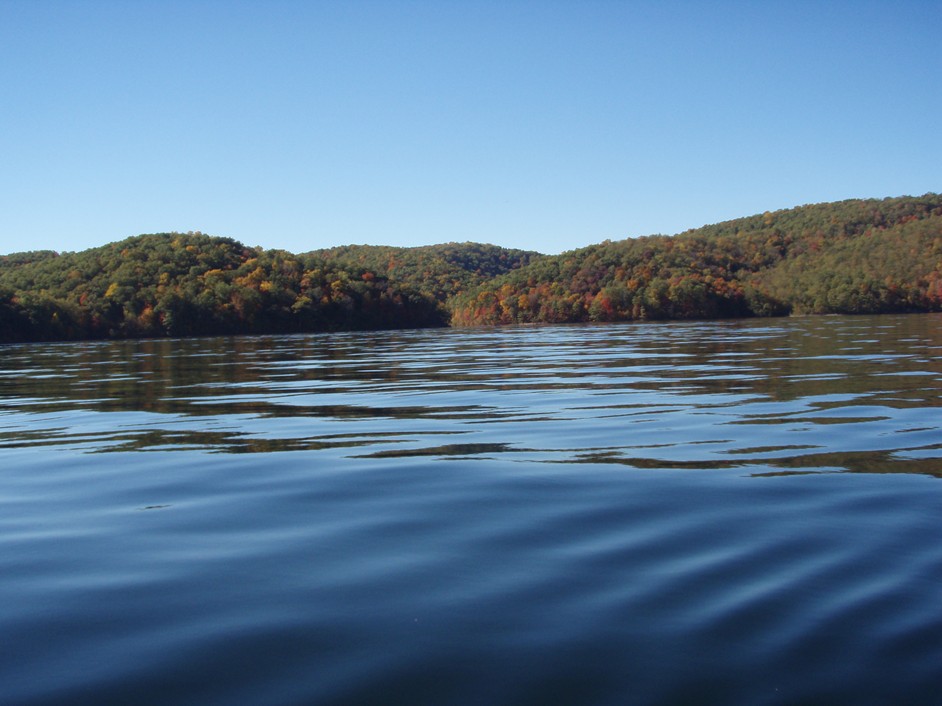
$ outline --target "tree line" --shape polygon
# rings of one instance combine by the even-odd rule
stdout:
[[[672,237],[658,235],[604,243],[540,260],[458,295],[451,303],[453,324],[461,326],[518,323],[682,319],[839,313],[847,314],[942,311],[942,197],[934,193],[922,197],[841,201],[767,213],[695,229]]]
[[[554,256],[475,243],[450,243],[412,248],[352,245],[297,254],[246,246],[236,240],[190,232],[143,235],[77,253],[34,251],[0,256],[0,342],[20,341],[299,332],[413,327],[770,316],[798,314],[942,311],[942,195],[928,194],[918,197],[843,201],[766,213],[691,230],[675,236],[657,235],[603,243]]]
[[[448,315],[442,303],[427,293],[349,263],[330,262],[322,257],[248,247],[234,240],[195,233],[170,233],[140,236],[78,253],[22,253],[0,259],[0,332],[3,341],[49,340],[298,332],[434,326],[447,325]]]

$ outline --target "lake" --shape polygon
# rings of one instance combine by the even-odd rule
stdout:
[[[0,704],[931,704],[942,690],[942,314],[454,330],[14,345],[0,349]]]

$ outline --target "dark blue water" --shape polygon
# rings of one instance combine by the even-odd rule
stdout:
[[[443,331],[11,346],[0,348],[0,704],[935,704],[942,695],[942,316],[910,316]]]

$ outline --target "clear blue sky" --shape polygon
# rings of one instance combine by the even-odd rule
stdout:
[[[576,1],[188,2],[0,0],[0,253],[31,249],[80,250],[142,233],[196,230],[296,252],[349,243],[412,245],[471,240],[553,253],[608,239],[676,232],[721,220],[813,202],[942,191],[942,1],[878,2],[618,2]]]

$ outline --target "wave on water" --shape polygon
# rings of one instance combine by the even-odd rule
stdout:
[[[0,703],[538,704],[833,704],[934,703],[942,691],[942,602],[942,545],[936,539],[942,496],[942,318],[930,315],[406,332],[7,346],[0,357]]]

